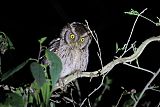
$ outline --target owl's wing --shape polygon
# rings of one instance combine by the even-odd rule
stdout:
[[[60,44],[60,38],[56,38],[58,39],[53,39],[49,44],[49,50],[54,52],[59,48]]]
[[[50,51],[54,52],[59,48],[60,44],[60,38],[56,38],[58,39],[54,39],[49,43],[48,48]],[[48,64],[48,61],[47,61],[45,56],[42,56],[41,58],[41,62],[44,64]]]

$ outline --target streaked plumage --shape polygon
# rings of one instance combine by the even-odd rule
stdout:
[[[52,40],[50,43],[50,48],[49,46],[50,51],[51,51],[57,54],[60,58],[62,62],[62,68],[63,66],[60,76],[60,78],[62,78],[74,72],[79,71],[86,71],[88,63],[88,59],[89,55],[88,48],[91,42],[92,38],[91,34],[86,25],[83,24],[78,22],[74,22],[70,24],[67,24],[62,30],[60,36],[60,38]]]

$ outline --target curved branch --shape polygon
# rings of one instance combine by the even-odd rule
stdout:
[[[152,37],[144,41],[131,56],[127,57],[120,57],[112,61],[106,65],[101,69],[96,71],[90,72],[80,72],[78,73],[76,72],[68,76],[63,79],[63,84],[61,84],[57,83],[54,88],[53,91],[54,91],[62,87],[72,81],[78,78],[83,77],[97,77],[104,74],[108,74],[110,70],[111,72],[112,68],[118,64],[122,63],[131,62],[138,58],[144,50],[146,46],[150,43],[154,41],[160,41],[160,36],[156,36],[158,37]]]

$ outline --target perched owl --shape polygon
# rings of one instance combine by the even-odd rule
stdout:
[[[67,24],[62,30],[60,36],[60,38],[52,40],[49,45],[49,50],[57,54],[61,60],[62,62],[62,70],[60,74],[60,78],[62,78],[74,72],[79,72],[84,71],[87,69],[89,53],[88,48],[91,42],[92,38],[91,33],[85,24],[84,24],[77,22],[72,22],[74,23]]]

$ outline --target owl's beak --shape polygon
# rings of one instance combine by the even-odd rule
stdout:
[[[73,42],[75,43],[70,43],[70,47],[74,48],[78,48],[79,47],[79,43],[77,42]]]

